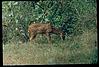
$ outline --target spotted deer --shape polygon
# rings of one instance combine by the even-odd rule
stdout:
[[[30,42],[33,38],[33,41],[37,35],[38,34],[44,34],[46,37],[49,43],[51,43],[51,34],[59,34],[62,40],[63,39],[64,41],[65,38],[64,33],[60,30],[57,28],[56,28],[49,23],[33,23],[29,25],[28,30],[29,36],[29,40]]]

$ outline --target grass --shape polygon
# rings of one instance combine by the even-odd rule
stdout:
[[[40,40],[39,35],[37,39],[36,37],[36,42],[34,43],[21,43],[17,44],[13,42],[9,43],[5,45],[3,45],[3,64],[5,65],[10,64],[14,65],[13,64],[17,65],[18,64],[96,64],[98,59],[97,53],[98,53],[97,47],[95,45],[95,40],[97,43],[97,33],[91,31],[87,31],[85,32],[81,35],[70,37],[66,37],[66,40],[65,41],[61,41],[61,40],[57,38],[57,39],[53,37],[53,44],[48,44],[46,38],[45,38],[42,36]],[[57,37],[56,35],[55,37]]]

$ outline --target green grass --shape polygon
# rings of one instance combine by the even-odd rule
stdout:
[[[9,43],[5,45],[3,45],[3,63],[4,65],[9,64],[96,64],[97,62],[98,57],[97,55],[98,51],[96,46],[95,48],[95,40],[97,43],[97,33],[91,31],[87,31],[85,32],[81,35],[70,37],[66,37],[66,40],[65,41],[61,41],[60,38],[56,38],[58,39],[54,38],[58,36],[53,37],[52,42],[53,40],[53,44],[48,44],[46,38],[45,38],[42,36],[40,40],[39,35],[37,39],[36,37],[36,42],[34,43],[29,43],[29,41],[26,45],[25,43],[20,44],[16,44],[13,42]]]

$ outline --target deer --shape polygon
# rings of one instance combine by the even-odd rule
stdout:
[[[41,34],[45,35],[49,43],[51,43],[51,34],[59,34],[62,40],[66,39],[65,38],[64,33],[60,30],[59,29],[54,27],[54,26],[51,25],[51,23],[31,23],[28,28],[29,37],[29,41],[31,41],[35,39],[37,35],[37,34]]]

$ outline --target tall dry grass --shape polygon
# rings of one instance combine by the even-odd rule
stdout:
[[[3,63],[4,65],[9,64],[13,64],[11,65],[16,64],[14,65],[19,64],[96,64],[98,59],[97,50],[97,33],[92,31],[86,31],[81,35],[68,37],[67,36],[65,41],[61,41],[60,38],[55,39],[53,34],[53,44],[48,44],[46,38],[45,39],[42,35],[39,39],[39,35],[37,39],[36,37],[36,42],[34,43],[22,43],[16,44],[12,42],[5,45],[3,45]]]

